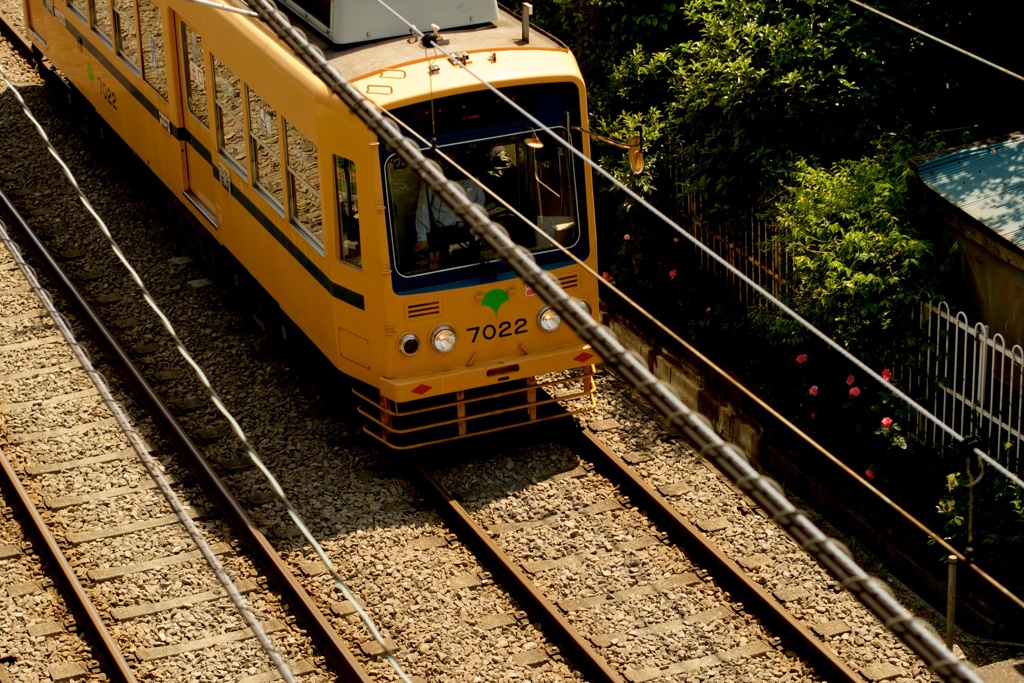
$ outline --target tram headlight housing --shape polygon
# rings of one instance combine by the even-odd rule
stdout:
[[[406,333],[398,340],[398,348],[405,356],[411,356],[417,353],[420,347],[420,341],[416,335],[412,333]]]
[[[580,299],[576,299],[575,301],[577,305],[585,311],[587,315],[592,317],[593,313],[592,307],[587,300]]]
[[[556,331],[560,326],[562,321],[560,315],[552,308],[546,305],[540,309],[537,319],[538,326],[543,330],[550,333]]]
[[[434,330],[431,334],[431,345],[438,353],[447,353],[453,349],[457,340],[455,331],[450,325],[441,325]]]

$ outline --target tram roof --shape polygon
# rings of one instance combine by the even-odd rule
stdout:
[[[346,79],[350,80],[434,55],[434,48],[423,48],[417,40],[410,43],[410,36],[392,38],[350,46],[337,46],[327,41],[315,31],[305,28],[310,42],[318,46],[330,62]],[[450,41],[444,48],[448,52],[478,52],[490,50],[501,50],[524,45],[522,41],[522,24],[520,19],[501,8],[496,22],[492,24],[442,30],[440,36]],[[565,48],[564,44],[531,25],[529,46],[543,48]]]

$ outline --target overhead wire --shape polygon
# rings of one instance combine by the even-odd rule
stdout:
[[[852,364],[863,371],[880,385],[958,443],[963,443],[966,437],[947,425],[906,393],[895,386],[868,365],[816,327],[793,309],[733,265],[679,225],[649,202],[579,150],[476,72],[423,33],[413,24],[407,22],[411,32],[422,40],[429,40],[429,44],[446,56],[452,65],[463,70],[571,153],[668,226],[768,301],[811,334],[818,338]],[[1006,478],[1024,491],[1024,480],[977,447],[975,453]],[[611,285],[602,278],[598,279],[605,286]],[[375,0],[380,4],[386,6],[385,0]]]
[[[846,0],[851,3],[878,15],[900,26],[950,49],[1010,76],[1018,80],[1024,81],[1024,76],[992,62],[958,46],[888,14],[859,0]]]
[[[0,76],[12,91],[44,142],[50,155],[55,159],[75,191],[76,195],[96,224],[147,303],[171,338],[179,354],[192,369],[196,377],[208,393],[212,403],[225,419],[249,458],[261,473],[301,534],[311,545],[345,599],[349,602],[375,642],[382,647],[386,659],[404,683],[412,682],[364,607],[351,591],[288,497],[280,483],[259,456],[245,432],[229,410],[203,370],[179,337],[168,317],[160,308],[138,273],[128,260],[105,223],[82,190],[73,173],[50,141],[44,129],[33,115],[17,89],[0,66]],[[294,683],[294,676],[238,591],[233,585],[214,555],[204,553],[204,557],[220,579],[228,578],[225,588],[263,648],[267,652],[284,680]],[[173,498],[167,498],[177,512],[185,516],[182,522],[190,533],[196,529],[172,491]],[[225,9],[221,5],[209,4],[213,9]]]
[[[512,241],[503,228],[492,221],[482,206],[470,200],[462,188],[433,166],[418,146],[346,80],[270,0],[249,0],[262,20],[295,54],[367,127],[417,174],[429,190],[441,197],[457,217],[485,242],[616,371],[666,417],[673,428],[696,444],[721,470],[783,527],[786,531],[923,660],[929,668],[947,680],[980,682],[965,664],[953,655],[923,622],[913,617],[879,582],[865,573],[845,550],[824,534],[782,494],[781,489],[755,470],[737,447],[722,440],[704,420],[688,407],[609,331],[597,322],[566,293],[550,273],[539,266],[529,251]]]
[[[425,162],[418,148],[403,145],[403,138],[396,128],[389,128],[386,121],[380,121],[373,124],[367,121],[368,125],[393,146],[398,152],[428,184],[432,189],[436,189],[452,206],[456,213],[465,219],[477,234],[486,239],[490,238],[494,247],[513,264],[524,270],[516,270],[525,279],[540,288],[540,293],[556,301],[549,301],[552,305],[559,304],[564,308],[560,312],[575,326],[580,326],[581,337],[596,334],[600,339],[596,339],[609,361],[625,369],[630,378],[637,380],[637,387],[658,391],[659,383],[653,376],[644,376],[645,369],[631,366],[633,360],[627,352],[614,344],[613,340],[603,337],[600,326],[596,329],[587,326],[597,324],[588,318],[581,319],[578,307],[571,306],[557,297],[564,294],[556,283],[552,283],[549,276],[543,271],[530,270],[530,260],[522,261],[524,255],[518,252],[515,244],[508,241],[503,242],[500,233],[496,236],[487,230],[498,228],[479,212],[479,207],[467,206],[465,196],[460,197],[454,186],[437,171],[433,170]],[[288,23],[286,18],[265,0],[255,0],[254,4],[258,5],[257,14],[275,30],[278,34],[315,73],[325,80],[329,87],[358,114],[367,113],[369,109],[366,105],[367,101],[356,91],[328,64],[323,59],[323,55],[305,41],[304,36]],[[691,420],[692,411],[676,403],[678,397],[659,395],[656,404],[672,422],[684,432],[692,431],[698,443],[704,441],[699,437],[709,437],[702,431],[699,420],[695,425]],[[771,492],[759,488],[763,478],[755,472],[743,471],[741,453],[739,460],[733,463],[734,457],[725,459],[740,468],[739,480],[745,481],[745,488],[754,487],[754,499],[764,498],[766,492],[771,499]],[[467,69],[476,78],[489,87],[507,102],[534,122],[537,126],[588,164],[589,160],[565,142],[555,133],[542,123],[517,106],[501,93]],[[911,639],[919,644],[923,641],[927,646],[928,635],[919,633],[912,627],[914,620],[904,613],[894,616],[889,614],[890,620],[894,624],[901,625],[915,633],[910,633]],[[636,200],[650,209],[663,220],[674,226],[671,221],[651,207],[638,196],[597,165],[590,163],[596,170],[628,193]],[[802,513],[784,507],[778,510],[777,518],[784,523],[800,525]],[[735,448],[727,444],[715,444],[713,438],[704,447],[710,457],[715,452],[726,453],[733,457],[737,454],[729,452]],[[956,663],[947,661],[941,652],[927,661],[938,666],[944,671],[956,672]],[[835,544],[811,534],[806,540],[806,547],[824,550],[828,549]],[[872,586],[870,579],[855,576],[849,579],[849,585],[857,587]],[[875,595],[874,604],[882,610],[891,608],[884,597]],[[844,569],[842,558],[836,558],[832,552],[832,565],[838,568],[840,575]],[[765,500],[766,509],[777,509],[776,500]],[[435,43],[431,46],[448,56],[451,63],[458,63]],[[737,271],[737,275],[759,290],[758,286]],[[301,521],[293,519],[304,533],[309,533]],[[275,491],[283,500],[287,501],[279,486],[275,486]],[[250,448],[243,435],[239,435],[240,429],[236,429],[236,435]],[[711,252],[712,257],[718,259],[726,268],[730,266]],[[321,555],[328,567],[332,568],[331,562]],[[969,678],[951,678],[951,680],[976,680]],[[215,404],[221,403],[213,394],[212,398]],[[317,544],[313,541],[318,550],[318,554],[322,553]],[[264,476],[272,476],[269,472],[264,471]],[[793,534],[799,541],[801,534]],[[333,570],[337,582],[341,580]],[[418,32],[413,25],[411,31]],[[254,450],[249,457],[256,456]],[[829,567],[828,561],[821,562]],[[394,137],[393,133],[398,133],[398,138]],[[903,636],[909,635],[905,629]],[[683,232],[684,236],[689,237],[688,233]],[[533,262],[533,269],[538,267]],[[863,366],[870,374],[870,369]],[[787,531],[793,532],[788,526]],[[213,387],[207,387],[211,392]],[[320,61],[315,60],[318,55]],[[463,63],[462,68],[467,68]]]
[[[702,362],[713,365],[712,361],[698,349],[624,292],[612,282],[605,281],[605,286],[620,297],[641,316],[656,327],[669,338]],[[561,244],[494,191],[474,177],[473,179],[482,190],[506,208],[569,259],[593,277],[603,280],[602,276],[568,248]],[[803,434],[791,421],[755,394],[748,393],[751,398],[782,423],[795,432]],[[378,106],[380,112],[391,119],[414,137],[426,145],[430,144],[422,134],[387,110]],[[432,150],[458,171],[472,178],[470,172],[461,166],[440,147]],[[853,474],[863,486],[885,500],[890,500],[878,488],[858,475]],[[953,554],[958,552],[935,533],[922,526],[922,528],[932,534],[932,539]],[[1009,594],[1006,596],[1024,608],[1024,602],[1017,595]],[[981,478],[972,480],[970,495],[973,502],[974,491],[973,487]]]
[[[22,267],[37,294],[53,318],[56,325],[84,367],[131,444],[138,457],[191,539],[282,678],[288,683],[295,683],[294,675],[252,610],[166,478],[145,444],[109,391],[107,385],[75,338],[66,320],[56,312],[48,295],[38,284],[34,274]],[[185,349],[169,321],[157,305],[136,271],[130,264],[106,225],[84,193],[71,170],[51,142],[43,127],[32,113],[19,90],[8,77],[4,67],[0,64],[0,77],[13,94],[23,111],[42,139],[49,153],[53,157],[72,186],[79,200],[96,223],[117,257],[125,267],[146,301],[161,320],[183,355],[207,386],[212,391],[202,371]],[[9,241],[5,231],[2,236],[5,243]],[[20,259],[20,253],[13,249],[16,259]],[[215,403],[222,405],[218,397]]]

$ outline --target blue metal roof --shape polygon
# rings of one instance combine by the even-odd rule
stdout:
[[[1024,134],[1015,134],[1004,140],[955,150],[917,164],[918,175],[929,188],[988,228],[1024,251]]]

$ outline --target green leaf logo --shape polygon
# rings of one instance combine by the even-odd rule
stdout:
[[[90,82],[94,80],[94,73],[92,68],[91,63],[87,63],[87,74],[90,81]]]
[[[485,294],[482,301],[482,305],[493,310],[497,316],[500,307],[510,300],[506,291],[502,289],[493,289]]]

